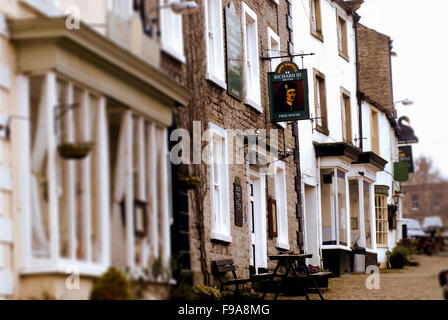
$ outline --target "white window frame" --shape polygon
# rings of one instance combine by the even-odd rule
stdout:
[[[162,50],[177,60],[182,63],[186,63],[186,60],[184,52],[183,27],[182,26],[182,15],[174,13],[171,9],[165,8],[160,10],[160,20],[161,40]],[[170,3],[178,1],[176,0],[159,0],[159,6],[165,6]]]
[[[288,235],[288,220],[286,180],[286,176],[285,163],[282,161],[276,161],[275,164],[275,193],[277,208],[277,216],[278,234],[276,242],[276,246],[281,249],[290,250],[289,240]]]
[[[380,194],[375,194],[375,211],[376,233],[376,244],[377,248],[386,248],[388,245],[388,231],[389,227],[388,220],[388,211],[387,196]]]
[[[351,95],[349,91],[342,87],[341,88],[341,113],[342,135],[342,141],[347,141],[345,142],[353,143],[353,137],[352,139],[353,131],[352,113],[351,100]],[[348,126],[350,130],[350,132],[347,132]],[[347,115],[351,116],[349,117],[351,118],[347,119]],[[346,105],[346,101],[348,101],[348,106]]]
[[[245,87],[246,85],[245,103],[261,113],[263,112],[261,105],[260,69],[259,64],[258,35],[257,16],[243,1],[242,4],[242,19],[244,46],[244,53]],[[251,34],[248,35],[247,17],[252,20],[251,27]]]
[[[224,89],[227,89],[225,73],[224,48],[222,1],[223,0],[204,0],[205,30],[205,36],[207,55],[207,66],[206,79],[215,83]]]
[[[59,1],[57,0],[21,0],[19,1],[23,3],[42,14],[48,17],[53,17],[60,16],[63,14],[62,13],[59,8]]]
[[[132,16],[134,12],[133,0],[108,0],[108,10],[112,12],[113,12],[113,14],[120,17],[124,20],[129,20]]]
[[[349,206],[350,206],[349,198],[348,181],[348,175],[346,170],[339,167],[330,167],[332,168],[321,167],[321,173],[322,175],[322,170],[331,169],[333,177],[332,185],[330,188],[330,199],[331,231],[331,235],[332,241],[336,241],[336,244],[324,244],[322,243],[322,247],[327,249],[338,248],[349,248],[351,238],[350,227],[350,219],[351,215]],[[344,219],[346,227],[346,235],[345,239],[341,239],[341,230],[340,226],[342,222],[340,217],[339,206],[339,200],[338,198],[339,188],[337,180],[338,178],[338,171],[344,173],[345,177],[345,196],[343,200],[345,202],[346,210]],[[322,206],[323,197],[320,195],[320,206]],[[340,244],[341,240],[348,245]],[[321,210],[321,220],[323,213]],[[322,189],[320,189],[320,193],[322,194]],[[322,240],[323,242],[323,233],[322,235]],[[322,185],[319,187],[322,188]]]
[[[349,37],[348,33],[349,29],[348,22],[349,21],[347,16],[341,11],[337,9],[336,11],[337,25],[336,27],[337,31],[337,39],[338,49],[339,55],[343,58],[348,61],[350,60],[349,53]],[[343,21],[343,24],[341,24],[341,21]]]
[[[41,132],[47,155],[48,203],[49,229],[48,244],[49,256],[44,258],[34,257],[32,247],[32,235],[33,231],[32,218],[33,214],[32,207],[32,160],[23,164],[27,173],[20,175],[20,183],[22,187],[27,188],[22,199],[25,204],[25,213],[23,217],[22,226],[24,244],[20,274],[59,273],[66,273],[68,267],[77,269],[69,272],[78,272],[83,275],[90,276],[98,276],[105,272],[110,264],[110,234],[109,215],[110,211],[109,198],[109,186],[107,134],[106,105],[105,97],[97,95],[98,103],[96,130],[99,138],[96,144],[98,151],[96,159],[92,159],[91,163],[95,163],[99,169],[96,173],[96,183],[86,185],[97,189],[96,205],[99,211],[98,217],[100,230],[98,234],[101,248],[100,258],[98,262],[93,261],[92,246],[88,239],[86,246],[86,260],[78,260],[73,249],[75,240],[71,238],[70,242],[71,248],[69,257],[60,257],[60,222],[60,213],[57,174],[57,169],[58,158],[56,148],[56,137],[54,129]],[[46,117],[46,128],[55,128],[54,116],[57,103],[57,79],[66,80],[49,71],[44,77],[43,90],[45,90],[41,97],[42,112],[46,113],[41,117]],[[21,78],[22,94],[30,100],[30,91],[29,78]],[[31,159],[31,144],[29,138],[23,136],[19,137],[24,142],[22,151]],[[70,220],[70,237],[74,236],[73,210],[69,214]],[[86,110],[82,113],[86,115],[90,105],[88,97],[82,104],[81,108]],[[84,96],[90,95],[88,89],[78,86],[83,92]],[[68,87],[73,92],[74,83],[68,82]],[[28,110],[23,111],[29,114],[30,103],[26,101]],[[91,228],[87,223],[83,226],[90,232]],[[73,187],[71,183],[68,192],[73,194]],[[73,167],[73,162],[66,161],[67,166]],[[31,131],[29,122],[27,126],[26,132]],[[74,201],[73,196],[69,201]]]
[[[232,242],[230,223],[229,175],[228,166],[228,143],[226,130],[210,122],[209,125],[209,135],[210,157],[209,161],[210,167],[210,188],[211,210],[211,238],[217,240],[228,242]],[[215,151],[215,137],[220,138],[221,139],[224,163],[220,162],[214,155]],[[214,166],[216,161],[220,165],[218,170],[220,176],[216,176]],[[218,191],[219,199],[216,199],[215,192]],[[220,210],[216,214],[215,209]]]
[[[276,57],[281,56],[281,51],[280,53],[281,48],[280,37],[269,27],[267,27],[267,35],[268,53],[269,57]],[[277,66],[281,63],[281,58],[276,58],[278,59],[274,59],[270,60],[270,71],[273,72],[276,70]],[[283,128],[286,128],[286,123],[284,122],[278,122],[277,124]],[[274,47],[273,43],[277,43]]]
[[[268,53],[269,57],[276,57],[281,56],[280,51],[281,50],[280,39],[278,35],[269,27],[267,27],[267,33],[268,37],[267,41],[268,47]],[[270,60],[270,71],[273,72],[276,70],[277,66],[281,63],[281,58],[278,58]]]

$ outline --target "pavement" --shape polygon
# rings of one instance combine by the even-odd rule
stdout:
[[[366,285],[366,280],[371,275],[365,274],[349,274],[334,278],[329,278],[329,289],[323,293],[325,300],[443,300],[443,294],[442,289],[439,284],[438,275],[441,271],[448,268],[448,254],[439,254],[434,256],[420,255],[413,255],[412,260],[418,262],[419,266],[408,266],[403,269],[384,269],[380,270],[379,279],[379,288],[368,289]],[[279,300],[304,300],[306,297],[279,297]],[[318,300],[319,296],[316,294],[310,294],[311,300]]]

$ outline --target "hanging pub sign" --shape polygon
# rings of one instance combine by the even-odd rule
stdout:
[[[275,72],[269,72],[268,75],[270,103],[271,122],[279,122],[301,120],[305,120],[310,118],[309,111],[307,72],[307,69],[300,69],[294,62],[288,61],[287,62],[283,62],[277,67]]]
[[[399,151],[398,156],[399,154],[399,161],[408,163],[409,171],[409,173],[414,173],[413,158],[412,150],[412,146],[408,145],[406,146],[400,146],[398,147]]]
[[[230,95],[240,101],[243,101],[243,54],[241,40],[241,32],[242,34],[240,17],[237,13],[233,2],[232,0],[225,9],[226,35],[227,61],[227,90]]]
[[[418,137],[414,134],[414,130],[413,129],[410,125],[410,120],[407,116],[403,116],[398,119],[397,128],[398,145],[399,144],[407,144],[418,143],[419,141]],[[409,124],[404,124],[403,122],[407,122]]]
[[[394,162],[394,179],[395,181],[404,182],[409,180],[409,167],[407,162]]]

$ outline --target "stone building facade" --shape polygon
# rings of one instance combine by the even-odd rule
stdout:
[[[228,189],[226,223],[228,232],[222,237],[213,230],[214,213],[210,175],[213,167],[205,164],[182,165],[173,169],[181,175],[197,176],[201,178],[201,186],[192,191],[188,191],[188,199],[184,190],[174,192],[185,206],[188,200],[188,237],[185,228],[185,221],[180,229],[182,236],[177,238],[179,259],[183,262],[184,269],[191,269],[195,283],[203,283],[205,274],[212,274],[212,262],[230,258],[234,260],[238,276],[248,278],[250,273],[273,267],[266,256],[287,251],[298,251],[297,193],[295,189],[295,179],[296,165],[292,156],[282,160],[271,159],[271,168],[281,168],[284,173],[283,191],[278,190],[280,182],[271,173],[266,176],[259,172],[263,170],[249,165],[245,161],[240,164],[229,164],[226,188]],[[192,101],[188,106],[176,110],[176,128],[185,128],[193,133],[193,121],[200,123],[202,132],[213,126],[225,130],[240,130],[245,133],[255,134],[256,130],[267,130],[267,146],[278,144],[278,155],[283,155],[294,148],[294,140],[291,125],[274,125],[270,123],[269,100],[267,73],[271,71],[272,66],[268,60],[263,61],[258,57],[267,56],[285,56],[291,47],[288,23],[290,16],[290,2],[266,0],[260,1],[233,1],[235,13],[244,29],[244,21],[255,21],[257,37],[249,49],[258,54],[252,63],[258,64],[257,78],[259,90],[259,101],[255,103],[246,100],[248,87],[243,77],[243,99],[239,100],[230,95],[226,89],[227,85],[227,55],[225,10],[231,1],[198,1],[198,9],[183,17],[186,78],[182,80],[194,94]],[[277,238],[269,236],[269,226],[267,214],[268,198],[277,199],[277,205],[282,201],[278,197],[285,197],[286,202],[283,208],[287,224],[282,232],[287,238],[280,244]],[[208,47],[207,20],[215,9],[213,24],[220,25],[221,30],[213,30],[216,36],[222,36],[222,43],[219,47],[222,66],[221,80],[214,76],[207,54]],[[260,205],[255,211],[260,237],[256,242],[260,249],[255,255],[260,262],[255,270],[251,247],[252,227],[251,207],[255,204],[249,199],[250,179],[257,181],[263,189],[257,199]],[[243,224],[236,226],[233,185],[239,179],[242,188]],[[278,51],[268,51],[272,33],[279,44]],[[174,229],[183,221],[178,215],[183,215],[182,210],[174,210]],[[239,40],[244,53],[245,31],[241,29]],[[279,130],[275,142],[270,135],[270,129]],[[230,158],[240,150],[235,149],[228,152]],[[213,2],[217,7],[210,8]]]

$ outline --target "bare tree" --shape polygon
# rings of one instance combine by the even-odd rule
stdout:
[[[423,156],[418,157],[415,162],[416,168],[415,173],[411,175],[413,182],[420,185],[431,183],[439,183],[444,181],[444,180],[439,170],[435,165],[433,159],[429,156],[421,155]]]

